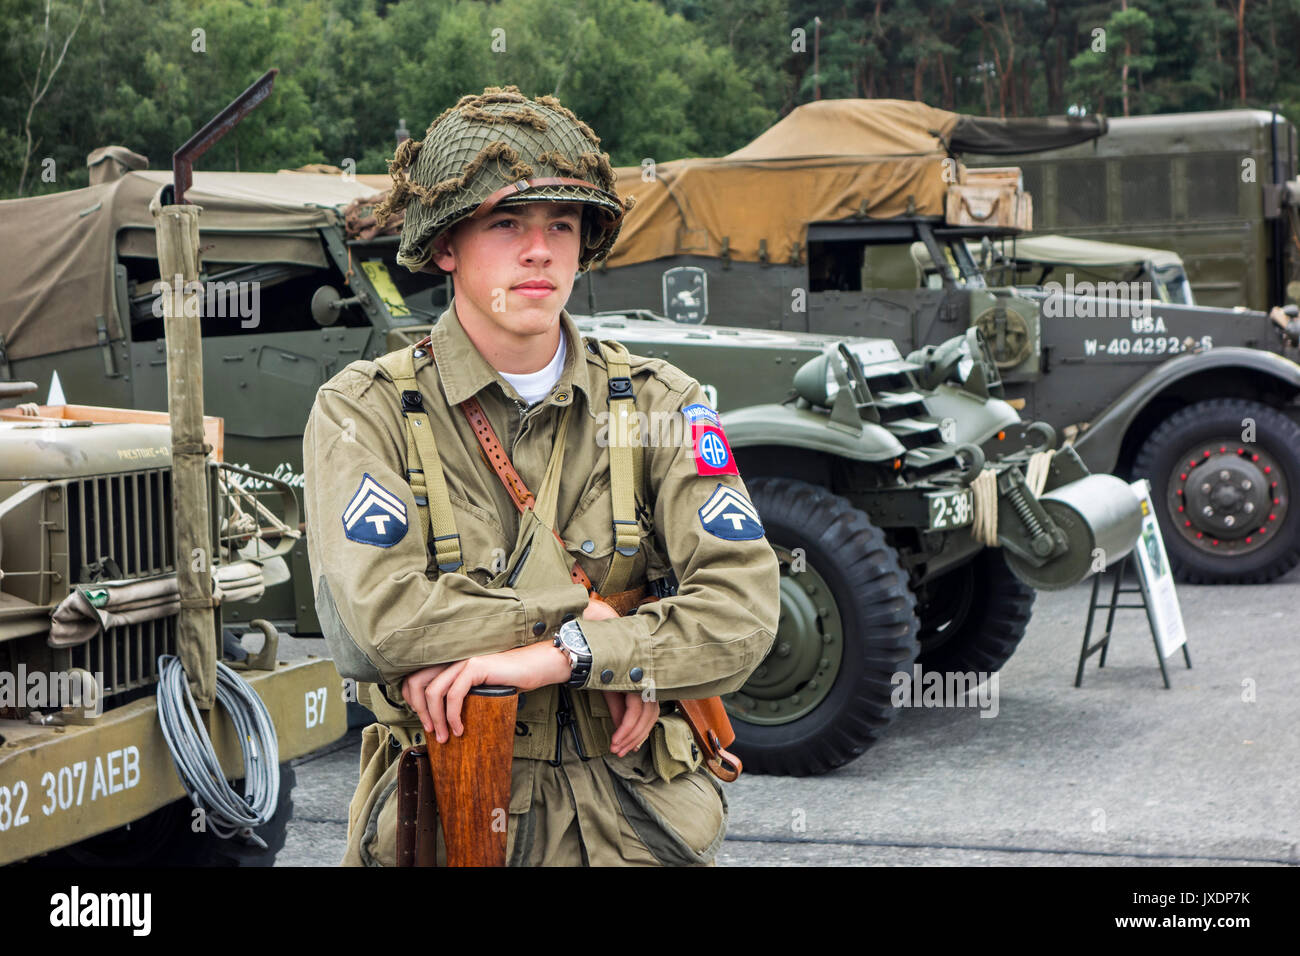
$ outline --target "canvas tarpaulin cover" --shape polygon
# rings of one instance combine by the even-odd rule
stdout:
[[[945,195],[956,168],[943,162],[967,144],[1017,146],[1019,152],[1069,145],[1099,136],[1105,121],[1053,119],[1005,121],[963,116],[911,100],[820,100],[800,106],[746,146],[722,158],[667,161],[651,168],[618,168],[618,192],[635,196],[638,205],[626,216],[620,237],[608,261],[610,266],[623,266],[682,253],[747,261],[797,262],[803,254],[808,223],[859,217],[887,219],[904,215],[943,216]]]
[[[1106,268],[1149,263],[1156,268],[1182,265],[1182,258],[1176,253],[1168,250],[1055,235],[1020,236],[1013,240],[997,240],[992,244],[1001,256],[1025,262],[1098,268]],[[913,258],[920,268],[929,268],[933,262],[923,243],[917,242],[910,246]],[[967,245],[976,261],[980,256],[980,245],[969,241]]]
[[[0,277],[0,331],[8,359],[20,359],[97,344],[97,317],[101,316],[111,339],[124,336],[115,298],[113,264],[120,242],[123,254],[153,255],[154,223],[147,206],[158,189],[172,179],[168,171],[132,171],[115,181],[78,190],[0,202],[0,256],[6,265]],[[341,220],[337,211],[357,197],[374,194],[373,185],[338,177],[296,173],[199,172],[185,198],[203,207],[200,225],[206,260],[240,262],[285,261],[324,265],[317,228]]]

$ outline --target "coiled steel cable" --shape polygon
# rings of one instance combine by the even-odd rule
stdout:
[[[192,804],[204,812],[207,825],[220,839],[228,839],[237,834],[266,848],[266,844],[252,829],[267,823],[275,813],[279,796],[278,739],[273,721],[257,692],[224,663],[217,661],[217,701],[230,717],[240,742],[244,769],[244,795],[237,794],[228,783],[192,695],[182,663],[175,655],[161,655],[158,661],[157,709],[161,728],[179,777]]]

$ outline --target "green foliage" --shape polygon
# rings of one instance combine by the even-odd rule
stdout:
[[[301,0],[68,0],[53,2],[51,40],[44,35],[44,4],[35,0],[0,0],[0,11],[13,29],[0,50],[0,69],[22,81],[0,92],[0,195],[16,195],[26,153],[25,121],[41,45],[60,44],[81,10],[83,19],[45,99],[32,112],[33,147],[24,186],[25,194],[86,185],[85,155],[98,146],[119,143],[148,156],[153,168],[167,167],[172,151],[271,65],[280,68],[272,96],[201,160],[200,168],[274,171],[310,163],[355,164],[358,172],[384,173],[400,120],[418,138],[430,121],[465,93],[512,83],[531,94],[554,93],[597,129],[616,164],[725,153],[742,145],[777,119],[773,102],[784,94],[779,63],[745,55],[751,40],[770,52],[782,49],[781,30],[768,37],[762,21],[782,9],[779,0],[737,0],[692,11],[692,20],[648,0],[505,0],[495,3],[460,0]],[[60,173],[53,184],[34,180],[30,166],[52,156]]]
[[[1300,120],[1300,76],[1294,68],[1300,0],[1247,0],[1239,29],[1236,0],[1127,0],[1025,0],[548,0],[47,0],[33,0],[0,0],[0,15],[9,28],[0,46],[0,196],[64,189],[86,184],[85,155],[113,142],[146,154],[154,168],[166,167],[175,148],[271,65],[281,69],[272,97],[201,161],[201,168],[279,169],[317,162],[383,173],[401,120],[414,137],[461,94],[514,83],[529,94],[554,93],[596,128],[616,164],[724,154],[739,147],[793,107],[814,97],[913,97],[952,110],[1006,116],[1059,114],[1072,107],[1118,115],[1126,97],[1131,114],[1281,104],[1291,120]],[[49,72],[69,34],[68,51],[53,78]],[[49,158],[57,172],[54,183],[38,175]],[[1105,51],[1092,48],[1097,29],[1105,30]]]

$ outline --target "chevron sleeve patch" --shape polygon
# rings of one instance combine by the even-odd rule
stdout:
[[[704,530],[717,537],[728,540],[753,540],[763,536],[764,530],[755,507],[741,492],[719,483],[709,499],[698,511]]]
[[[407,509],[401,498],[385,489],[366,472],[358,489],[351,498],[342,515],[345,536],[352,541],[384,548],[390,547],[402,540],[408,528]]]

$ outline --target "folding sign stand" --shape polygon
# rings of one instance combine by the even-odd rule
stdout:
[[[1140,609],[1145,611],[1163,680],[1165,689],[1172,688],[1156,634],[1156,625],[1145,590],[1141,586],[1130,588],[1121,587],[1134,552],[1130,552],[1114,566],[1094,575],[1089,611],[1074,686],[1081,687],[1086,659],[1097,651],[1101,651],[1099,667],[1104,667],[1116,611],[1120,609]],[[1089,645],[1095,614],[1099,608],[1108,608],[1105,632],[1100,641],[1093,645]],[[1115,575],[1109,602],[1097,600],[1103,576],[1108,573]],[[1120,594],[1139,594],[1140,603],[1130,604],[1118,604]],[[1187,645],[1184,641],[1181,648],[1188,670],[1192,667]]]

